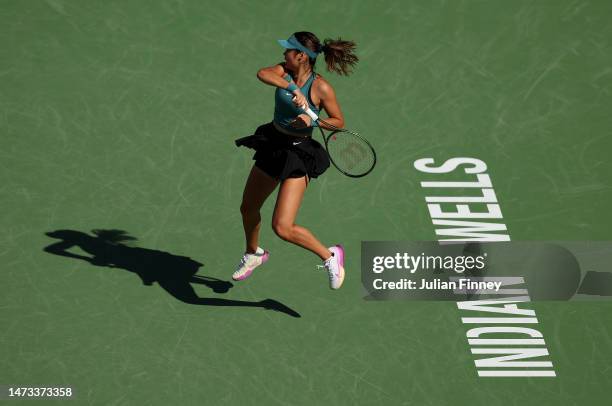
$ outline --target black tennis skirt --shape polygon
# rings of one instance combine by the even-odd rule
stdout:
[[[330,165],[329,157],[324,147],[310,136],[304,137],[287,135],[280,132],[275,128],[272,122],[260,126],[256,129],[255,134],[235,140],[236,146],[244,146],[256,150],[253,157],[256,166],[272,177],[281,180],[289,178],[300,178],[306,176],[310,178],[315,178],[325,172]]]

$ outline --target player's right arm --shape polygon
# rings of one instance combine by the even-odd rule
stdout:
[[[276,87],[283,89],[287,89],[291,84],[285,79],[286,73],[283,64],[278,64],[273,66],[262,68],[257,73],[257,78],[264,83]],[[291,92],[295,95],[294,104],[297,106],[301,106],[307,103],[305,96],[301,92],[299,87]]]
[[[283,78],[286,74],[285,70],[282,64],[277,64],[269,67],[264,67],[257,72],[257,78],[264,83],[273,86],[285,89],[289,86],[289,82]]]

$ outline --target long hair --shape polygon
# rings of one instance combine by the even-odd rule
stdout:
[[[355,42],[346,40],[339,38],[335,40],[329,38],[324,40],[322,45],[317,36],[310,32],[297,32],[293,34],[300,43],[304,46],[315,52],[323,52],[326,65],[328,71],[347,76],[351,73],[353,68],[359,60],[356,54],[354,53],[356,46]],[[313,68],[317,59],[309,58],[311,65]]]
[[[136,238],[128,235],[126,231],[113,229],[108,230],[100,229],[95,229],[91,231],[101,240],[112,245],[117,245],[127,243],[128,246],[132,242],[136,241]]]

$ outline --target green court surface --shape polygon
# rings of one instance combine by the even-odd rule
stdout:
[[[294,2],[3,0],[0,4],[0,158],[2,323],[0,385],[71,385],[77,394],[73,404],[110,405],[447,405],[609,405],[612,350],[612,305],[608,302],[533,302],[557,378],[478,378],[457,305],[452,302],[365,302],[360,279],[360,241],[437,239],[419,182],[433,178],[414,169],[413,162],[421,158],[475,157],[486,162],[512,240],[610,240],[612,101],[612,4],[608,1],[312,1]],[[271,252],[270,261],[246,281],[227,284],[244,248],[239,204],[253,153],[232,143],[272,118],[274,90],[255,79],[258,68],[282,61],[282,50],[275,41],[303,29],[324,38],[341,36],[357,42],[360,62],[352,76],[342,78],[317,68],[335,87],[347,124],[372,140],[380,160],[374,172],[359,181],[344,177],[332,168],[309,186],[298,220],[327,244],[344,243],[348,276],[341,291],[331,291],[314,255],[277,238],[270,227],[273,198],[263,207],[262,245]],[[134,266],[98,264],[43,251],[58,240],[45,234],[63,229],[83,240],[93,239],[92,229],[121,230],[134,238],[121,258]],[[194,261],[201,263],[197,282],[180,286],[171,286],[178,270],[188,272]],[[268,298],[276,309],[265,309],[257,304]],[[152,275],[149,286],[136,273]],[[73,247],[73,254],[89,255]]]

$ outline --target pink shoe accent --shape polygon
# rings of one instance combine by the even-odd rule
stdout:
[[[336,251],[338,255],[337,261],[338,261],[339,268],[340,274],[339,278],[342,282],[342,284],[345,277],[344,260],[344,249],[342,245],[338,244],[339,245],[336,245],[337,250]]]
[[[249,268],[245,274],[237,278],[233,278],[234,280],[239,281],[243,280],[249,277],[252,273],[253,272],[253,268]]]
[[[344,266],[344,249],[342,245],[339,244],[335,246],[337,249],[338,256],[337,260],[340,267],[343,268]]]
[[[331,289],[339,289],[342,285],[344,281],[345,276],[344,261],[344,249],[342,245],[338,244],[328,248],[333,255],[330,259],[326,260],[323,267],[327,270]]]

